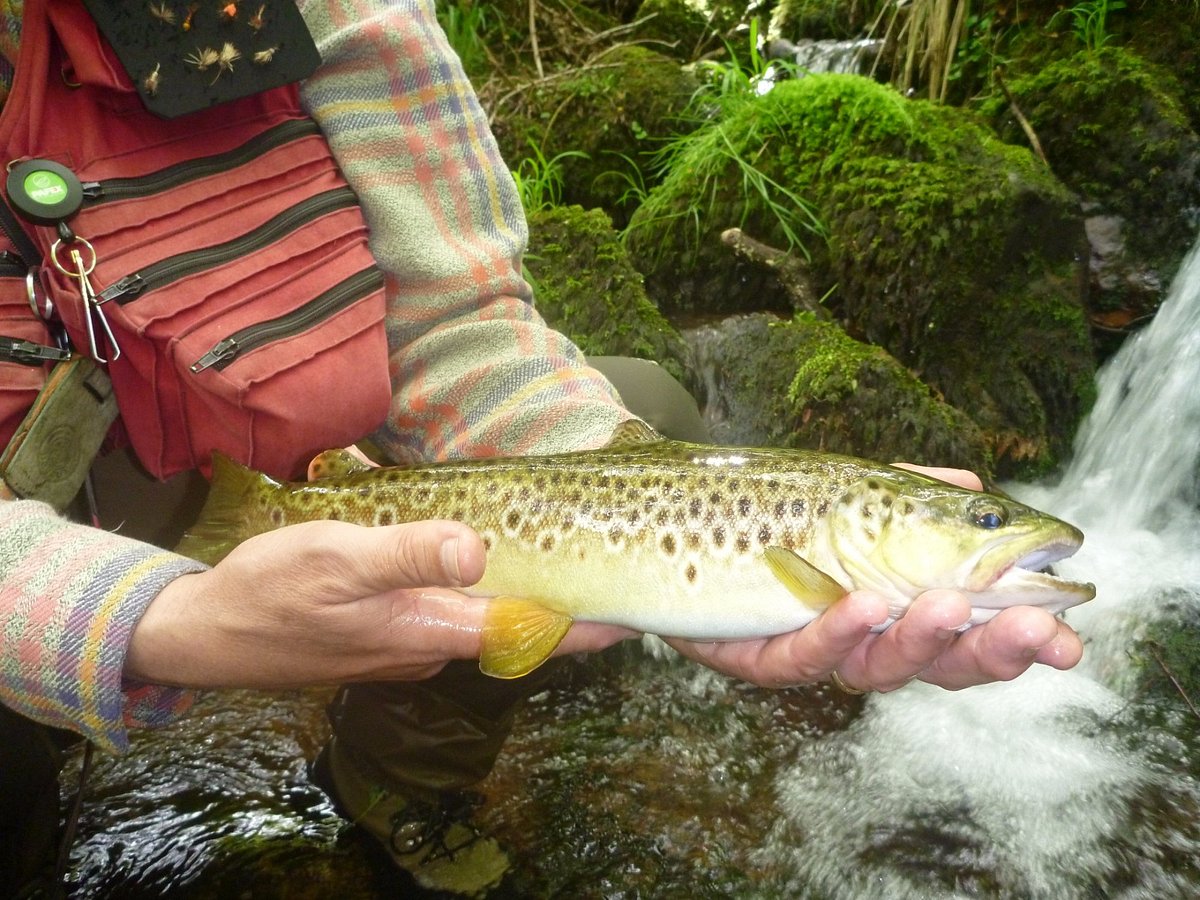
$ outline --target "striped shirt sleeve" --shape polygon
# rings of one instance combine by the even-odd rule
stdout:
[[[435,17],[435,3],[412,0],[302,0],[300,6],[322,53],[323,65],[302,90],[306,107],[323,128],[340,165],[361,199],[370,226],[372,250],[387,275],[393,404],[388,422],[375,439],[397,460],[553,452],[602,445],[616,425],[630,417],[610,387],[569,340],[546,326],[534,309],[520,268],[528,230],[515,183],[500,155],[485,114]]]
[[[178,716],[191,702],[190,691],[125,682],[122,673],[130,636],[147,605],[166,583],[182,574],[203,569],[198,563],[98,529],[67,523],[48,506],[32,501],[3,501],[0,510],[0,700],[18,712],[43,723],[81,733],[108,751],[120,752],[128,747],[128,727],[162,724]]]

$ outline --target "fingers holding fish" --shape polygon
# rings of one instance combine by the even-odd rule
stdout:
[[[970,490],[979,491],[983,490],[983,483],[979,476],[970,470],[955,468],[925,466],[901,462],[894,464],[896,468],[901,468],[944,481]]]
[[[1002,610],[990,622],[970,629],[955,638],[945,652],[922,673],[921,679],[954,690],[999,680],[1006,681],[1015,678],[1036,663],[1060,669],[1069,669],[1079,662],[1083,652],[1082,641],[1069,625],[1042,609],[1020,606]]]
[[[863,641],[841,668],[841,675],[847,684],[880,692],[886,692],[900,688],[922,673],[944,653],[970,619],[972,611],[968,600],[957,591],[933,590],[918,596],[903,616],[886,630]]]
[[[888,619],[888,607],[885,598],[870,592],[854,592],[836,602],[805,628],[765,639],[737,641],[695,642],[668,638],[667,642],[689,658],[725,674],[748,681],[761,687],[776,688],[825,680],[872,636],[872,631]]]

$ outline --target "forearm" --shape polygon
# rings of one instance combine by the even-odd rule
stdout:
[[[491,134],[485,114],[437,24],[432,2],[367,2],[304,0],[300,5],[322,52],[323,65],[304,87],[303,100],[326,133],[334,153],[364,206],[374,254],[388,275],[390,339],[394,393],[393,413],[376,439],[396,458],[551,452],[601,444],[620,421],[629,418],[609,386],[566,338],[547,327],[531,306],[519,263],[526,243],[526,225],[516,188]]]
[[[128,726],[163,724],[180,714],[191,703],[188,692],[127,682],[122,675],[131,632],[144,611],[163,586],[181,574],[202,569],[199,564],[130,539],[67,522],[43,504],[30,501],[0,501],[0,701],[30,718],[83,734],[110,751],[125,750]]]

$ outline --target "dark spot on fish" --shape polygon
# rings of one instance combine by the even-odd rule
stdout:
[[[746,553],[750,547],[750,538],[745,534],[739,534],[735,543],[735,549],[737,553],[742,554]]]
[[[876,540],[877,536],[876,532],[873,529],[865,528],[864,527],[863,532],[864,537],[870,542],[874,542]]]
[[[521,523],[521,517],[520,513],[514,510],[509,512],[505,520],[506,527],[511,531],[514,531],[518,529]]]
[[[828,511],[829,505],[829,501],[822,501],[819,505],[817,511],[818,516],[824,516]]]
[[[553,535],[544,535],[540,545],[542,551],[547,552],[553,550],[555,543],[555,539]]]
[[[901,515],[906,516],[911,515],[914,510],[913,504],[908,501],[904,501],[900,506],[900,511]]]
[[[775,491],[780,487],[780,483],[775,479],[770,479],[766,482],[766,486],[769,491]]]
[[[712,492],[709,497],[709,501],[714,507],[720,504],[722,499],[722,495],[717,492]]]
[[[584,501],[581,505],[580,510],[581,514],[586,515],[590,514],[591,510],[592,510],[594,505],[592,501]]]
[[[340,511],[336,509],[331,509],[326,517],[327,519],[334,521],[341,521],[342,517]]]
[[[697,576],[697,571],[694,564],[689,564],[685,571],[685,575],[689,583],[694,583]]]
[[[697,550],[701,545],[701,535],[696,532],[688,532],[685,538],[685,541],[688,548],[692,550]]]
[[[795,498],[791,502],[791,511],[793,516],[800,516],[804,514],[807,505],[803,499]]]
[[[284,519],[283,511],[277,508],[270,511],[270,518],[273,524],[277,527],[282,526]]]
[[[532,492],[528,486],[522,486],[518,494],[518,500],[522,502],[527,502],[532,495]]]
[[[630,525],[633,526],[637,525],[641,519],[641,511],[634,509],[628,512],[626,517]]]
[[[623,534],[621,528],[617,527],[612,527],[608,533],[608,539],[614,546],[621,545]]]
[[[492,537],[488,536],[483,536],[482,541],[486,551],[490,551],[493,545]]]
[[[624,493],[627,487],[626,481],[622,478],[615,478],[613,484],[614,489],[619,493]]]
[[[661,542],[661,546],[664,552],[669,556],[673,556],[677,549],[676,541],[673,535],[668,534],[663,536]]]
[[[874,514],[873,507],[869,503],[862,504],[861,513],[864,519],[872,519]]]
[[[468,496],[468,490],[464,487],[459,487],[455,490],[454,495],[455,499],[461,500],[465,500]]]
[[[892,506],[894,498],[889,494],[885,494],[881,499],[881,502],[884,508],[889,508]]]
[[[572,513],[564,511],[565,512],[560,513],[560,524],[563,529],[572,529],[575,525],[575,518]]]
[[[752,508],[752,500],[747,496],[743,496],[737,499],[737,508],[740,515],[744,517],[749,515]]]
[[[385,480],[390,483],[395,483],[401,480],[401,475],[397,472],[390,472],[385,475]]]
[[[671,515],[667,509],[663,508],[658,511],[654,519],[656,525],[660,527],[666,525]]]
[[[759,528],[758,535],[758,542],[765,547],[771,543],[772,535],[772,531],[769,526],[764,525]]]
[[[377,514],[377,523],[381,526],[387,526],[393,524],[394,520],[394,516],[391,510],[380,510]]]
[[[606,488],[610,486],[611,482],[610,476],[602,475],[596,479],[596,483],[597,487],[602,488]]]
[[[716,547],[720,548],[724,546],[726,539],[726,533],[724,527],[718,527],[713,530],[712,537],[714,543]]]
[[[681,509],[676,509],[672,517],[672,520],[675,525],[682,528],[686,522],[686,517],[684,513]]]
[[[879,481],[873,478],[871,478],[866,481],[866,487],[870,490],[875,491],[879,490],[881,486]]]
[[[701,500],[697,498],[695,498],[690,501],[688,510],[691,517],[695,518],[699,517],[703,508],[703,504]]]
[[[564,479],[563,472],[555,470],[550,476],[550,483],[553,485],[560,485]]]
[[[777,518],[783,518],[787,513],[787,506],[786,502],[781,500],[776,503],[774,509],[774,516]]]

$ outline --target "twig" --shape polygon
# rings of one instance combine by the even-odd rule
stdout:
[[[1024,132],[1038,158],[1049,168],[1050,165],[1039,139],[1030,123],[1018,107],[1015,97],[1011,93],[1005,82],[1000,68],[995,68],[994,73],[995,77],[1010,106],[1010,109]]]
[[[1196,717],[1200,720],[1200,712],[1187,693],[1180,682],[1174,674],[1168,667],[1159,652],[1155,644],[1148,641],[1145,645],[1158,664],[1175,687],[1189,708]]]
[[[544,72],[540,56],[538,42],[536,26],[536,0],[529,0],[528,7],[529,28],[532,53],[538,77],[540,79],[544,78]]]
[[[821,320],[830,321],[832,316],[828,309],[821,305],[814,292],[805,265],[800,259],[785,251],[772,247],[746,235],[740,228],[732,227],[722,232],[721,241],[733,250],[735,254],[753,264],[761,266],[775,273],[779,282],[796,306],[813,313]]]

